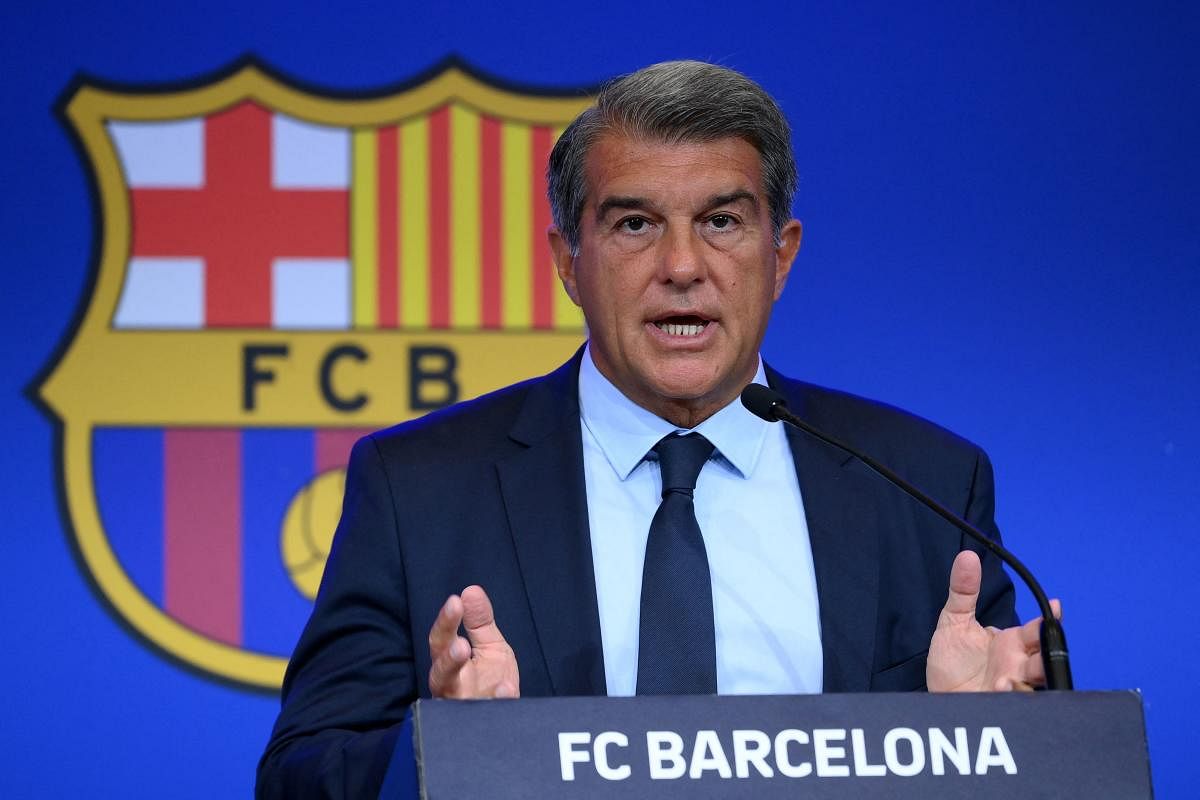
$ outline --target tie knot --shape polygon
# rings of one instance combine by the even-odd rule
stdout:
[[[671,434],[660,440],[652,449],[658,455],[662,480],[662,491],[664,498],[669,491],[683,491],[689,494],[693,491],[700,471],[713,452],[715,446],[699,433],[691,433],[684,435]]]

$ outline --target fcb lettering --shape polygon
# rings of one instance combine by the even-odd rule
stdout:
[[[407,349],[407,377],[402,381],[409,386],[407,411],[426,411],[444,407],[460,400],[460,393],[457,375],[459,360],[457,353],[448,347],[433,345],[410,345]],[[338,363],[345,360],[362,364],[372,359],[368,351],[354,342],[333,345],[321,358],[316,369],[316,385],[323,400],[332,409],[346,413],[361,411],[372,399],[365,390],[345,394],[335,388],[333,374]],[[275,384],[278,372],[268,364],[273,361],[280,363],[290,358],[291,352],[287,344],[245,344],[242,349],[242,408],[246,411],[257,411],[259,384]],[[390,398],[390,407],[397,408],[397,398]],[[389,369],[398,370],[401,364],[389,364]]]

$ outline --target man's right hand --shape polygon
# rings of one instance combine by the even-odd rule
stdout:
[[[519,696],[519,673],[515,655],[496,625],[492,605],[481,586],[468,586],[460,595],[451,595],[443,606],[430,631],[429,644],[432,661],[429,677],[429,686],[433,696],[462,699],[487,698],[514,698]],[[465,629],[467,639],[458,635],[460,624]]]

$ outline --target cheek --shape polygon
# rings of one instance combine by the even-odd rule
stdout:
[[[600,303],[610,305],[609,313],[613,316],[621,316],[633,311],[641,292],[631,270],[614,268],[606,271],[592,286],[596,298]]]

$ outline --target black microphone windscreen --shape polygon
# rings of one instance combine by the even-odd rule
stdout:
[[[769,422],[776,422],[780,419],[775,414],[776,407],[786,407],[786,401],[782,395],[769,387],[761,384],[751,383],[745,387],[741,394],[741,400],[746,409],[757,416]]]

